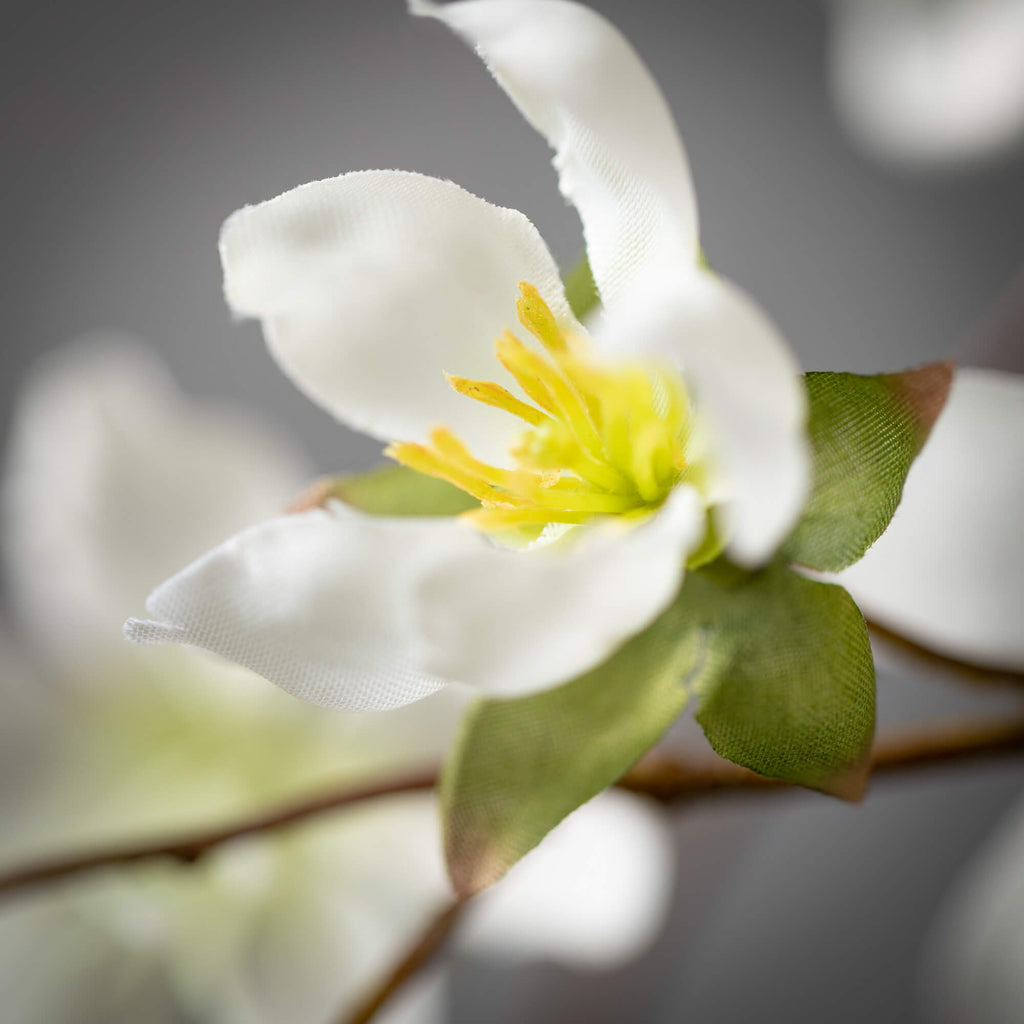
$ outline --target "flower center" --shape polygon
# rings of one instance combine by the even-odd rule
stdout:
[[[522,282],[516,307],[519,321],[542,346],[542,352],[527,346],[507,329],[495,343],[497,360],[511,374],[528,400],[524,401],[496,382],[447,376],[457,393],[514,415],[527,425],[510,451],[516,468],[500,468],[476,459],[450,429],[441,426],[431,431],[430,444],[394,443],[384,453],[411,469],[448,481],[481,501],[481,508],[465,514],[477,527],[494,534],[514,534],[532,540],[550,524],[579,524],[599,515],[638,516],[656,509],[678,483],[700,472],[688,459],[693,423],[689,401],[681,376],[672,369],[635,362],[601,364],[589,353],[587,340],[564,331],[534,286]]]

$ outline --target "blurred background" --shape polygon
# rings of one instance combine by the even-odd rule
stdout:
[[[378,460],[377,445],[352,435],[299,395],[270,362],[255,324],[232,324],[221,296],[216,233],[231,210],[311,180],[363,168],[409,168],[455,181],[496,203],[524,210],[567,265],[582,251],[578,221],[557,190],[548,152],[469,51],[438,25],[408,18],[401,0],[158,2],[151,0],[9,3],[0,48],[2,283],[6,329],[0,352],[0,425],[6,426],[20,382],[39,355],[83,333],[108,328],[137,335],[157,348],[188,394],[249,405],[302,440],[320,471],[362,469]],[[680,124],[694,169],[708,259],[764,303],[808,368],[878,372],[955,354],[1023,371],[1012,285],[1024,258],[1024,158],[1013,150],[988,160],[918,167],[861,150],[844,130],[830,89],[830,8],[807,0],[634,0],[590,4],[614,18],[654,71]],[[879,783],[863,806],[849,807],[804,794],[696,807],[673,815],[679,882],[668,927],[644,959],[610,975],[577,974],[554,966],[498,966],[463,955],[456,966],[453,1021],[722,1021],[853,1022],[922,1021],[922,954],[944,895],[1021,787],[1021,764],[1011,762]],[[1008,695],[960,688],[899,664],[880,669],[880,726],[1010,706]]]

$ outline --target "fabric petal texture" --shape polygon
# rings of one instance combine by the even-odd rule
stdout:
[[[494,340],[506,329],[517,330],[515,305],[521,280],[535,285],[559,321],[575,327],[554,260],[534,227],[522,213],[490,205],[452,183],[404,171],[364,171],[305,185],[269,201],[237,211],[223,226],[221,242],[225,295],[235,313],[261,319],[270,350],[283,370],[308,396],[348,425],[386,441],[423,441],[438,423],[452,428],[477,454],[505,461],[510,442],[520,428],[514,418],[458,396],[447,383],[445,373],[515,385],[494,359]]]
[[[164,366],[143,344],[125,337],[95,336],[58,349],[39,362],[22,391],[14,413],[3,486],[3,550],[14,603],[29,633],[39,640],[39,654],[80,672],[84,657],[119,657],[125,652],[119,625],[140,606],[153,584],[244,527],[281,511],[302,490],[310,474],[306,458],[289,442],[238,409],[207,406],[184,399]]]
[[[561,0],[479,0],[446,4],[409,0],[412,13],[440,19],[472,45],[521,112],[554,148],[561,190],[580,212],[594,277],[606,306],[613,307],[624,293],[651,271],[669,265],[684,269],[695,266],[698,258],[697,206],[689,165],[670,110],[650,72],[622,34],[605,17],[582,5]]]
[[[1024,605],[1024,468],[1021,461],[1020,440],[1024,435],[1024,377],[988,370],[962,369],[957,372],[947,405],[908,476],[902,501],[888,529],[860,561],[839,577],[869,619],[943,655],[988,667],[1016,671],[1024,670],[1024,632],[1021,628],[1021,609]]]
[[[191,643],[257,672],[295,696],[323,706],[349,710],[379,710],[413,702],[453,681],[500,693],[527,693],[557,684],[590,669],[646,625],[672,600],[681,582],[686,556],[703,538],[704,515],[695,491],[680,487],[657,516],[634,528],[616,522],[592,529],[569,550],[540,549],[527,554],[498,547],[465,523],[450,519],[409,519],[366,516],[338,504],[270,521],[238,535],[160,586],[146,604],[155,621],[129,620],[125,633],[136,643]]]
[[[810,453],[806,434],[807,402],[797,362],[785,340],[757,304],[733,284],[707,271],[684,276],[655,276],[608,317],[598,341],[609,356],[644,357],[667,360],[683,372],[710,433],[714,462],[720,465],[714,484],[729,555],[741,565],[755,566],[768,560],[795,524],[807,496],[810,477]]]
[[[445,554],[448,534],[464,532],[455,521],[372,518],[335,504],[329,507],[271,520],[237,535],[161,585],[149,598],[146,608],[159,622],[129,620],[125,630],[130,639],[140,643],[184,643],[202,647],[257,672],[293,695],[326,707],[349,710],[380,710],[416,701],[443,686],[444,680],[418,668],[412,624],[411,590],[424,561]]]
[[[555,544],[525,554],[482,543],[437,561],[421,577],[416,604],[420,632],[424,639],[423,664],[438,676],[471,684],[491,694],[517,695],[544,689],[570,679],[601,663],[621,644],[648,625],[671,601],[681,585],[686,558],[704,536],[705,517],[701,501],[693,488],[679,486],[659,512],[635,528],[617,521],[590,528],[574,545],[562,550]]]

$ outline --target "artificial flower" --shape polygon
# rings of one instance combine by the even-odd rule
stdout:
[[[334,708],[383,709],[415,701],[456,680],[491,694],[522,694],[555,686],[599,664],[662,613],[679,591],[685,568],[721,552],[745,568],[767,564],[798,518],[808,491],[805,393],[789,348],[754,301],[705,267],[699,251],[696,205],[687,159],[666,102],[639,57],[615,28],[593,10],[561,0],[492,0],[436,5],[415,0],[412,11],[442,21],[472,44],[526,118],[553,145],[561,189],[581,215],[589,260],[606,314],[593,334],[572,314],[551,253],[525,215],[489,204],[449,182],[400,171],[364,171],[306,185],[229,217],[220,236],[226,298],[236,314],[260,319],[272,355],[298,387],[340,420],[381,440],[399,463],[462,488],[480,505],[461,517],[371,516],[336,503],[264,523],[237,535],[158,587],[146,604],[154,621],[130,620],[126,632],[137,643],[174,642],[200,646],[247,666],[298,697]]]
[[[851,136],[866,152],[890,162],[917,167],[956,167],[995,158],[1014,150],[1024,139],[1024,2],[1015,0],[832,0],[831,78],[838,109]]]
[[[16,409],[4,491],[4,543],[12,601],[27,635],[39,641],[29,666],[1,647],[4,693],[0,846],[6,863],[90,846],[132,842],[220,825],[343,782],[437,762],[465,702],[455,689],[386,715],[325,715],[226,662],[199,651],[170,648],[141,657],[117,633],[126,610],[145,593],[147,575],[288,503],[307,474],[305,458],[275,434],[237,411],[195,405],[181,397],[160,364],[137,345],[95,340],[54,353],[30,380]],[[148,863],[23,897],[0,908],[0,984],[5,1020],[17,1024],[90,1024],[116,1020],[174,1024],[320,1024],[334,1019],[388,968],[451,895],[442,867],[434,800],[413,793],[221,848],[191,866]],[[479,918],[467,920],[466,941],[502,955],[521,952],[591,968],[623,961],[650,941],[664,915],[672,864],[656,814],[621,793],[591,805],[509,880],[506,909],[480,901]],[[55,612],[75,626],[58,649],[45,644],[48,622]]]

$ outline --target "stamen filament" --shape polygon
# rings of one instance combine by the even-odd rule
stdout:
[[[507,333],[497,342],[497,353],[500,362],[515,375],[514,366],[523,366],[532,378],[539,380],[547,390],[556,405],[556,411],[572,431],[578,442],[590,455],[599,460],[607,459],[602,442],[575,388],[550,365],[544,362],[539,355],[530,350],[511,334]]]
[[[413,443],[404,442],[390,445],[383,451],[385,455],[415,471],[446,480],[481,501],[514,508],[520,502],[515,497],[494,487],[443,458],[426,446]]]
[[[582,524],[592,517],[593,513],[585,512],[567,512],[545,509],[523,510],[513,510],[485,507],[480,509],[462,513],[460,517],[469,521],[479,528],[486,531],[496,531],[514,529],[523,526],[536,526],[551,523],[564,523],[572,525]]]

